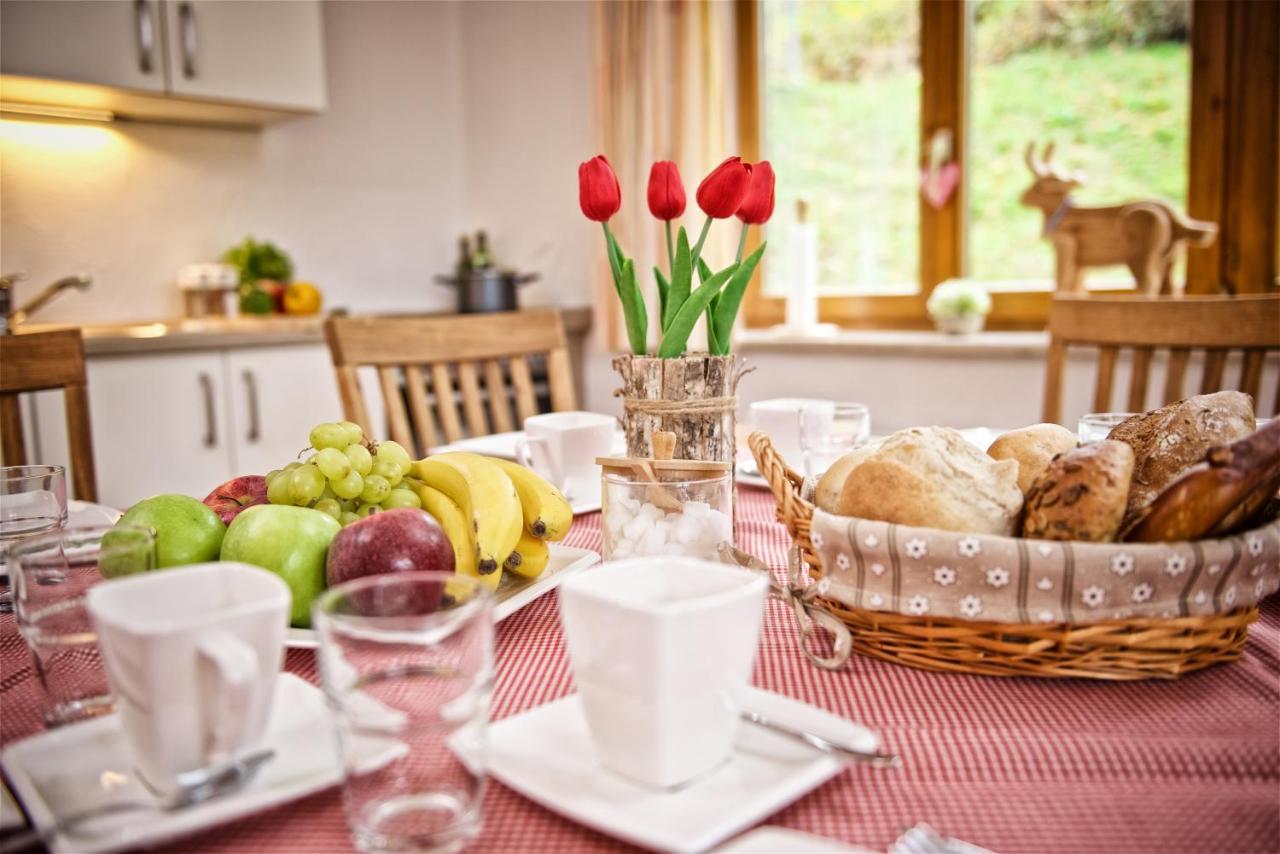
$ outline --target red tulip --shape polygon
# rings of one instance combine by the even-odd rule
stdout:
[[[593,221],[606,222],[621,208],[621,194],[617,178],[608,161],[603,155],[598,155],[579,165],[580,206],[585,216]]]
[[[670,161],[659,161],[652,164],[648,187],[648,205],[653,216],[660,220],[668,221],[678,218],[684,213],[686,205],[686,196],[676,164]]]
[[[727,159],[708,175],[699,185],[696,195],[698,205],[709,218],[722,219],[733,216],[741,206],[749,188],[751,176],[751,165],[742,162],[740,157],[735,156]]]
[[[743,202],[736,212],[736,216],[747,225],[762,225],[769,220],[774,210],[775,202],[775,176],[770,163],[766,161],[761,161],[752,166],[749,189]]]

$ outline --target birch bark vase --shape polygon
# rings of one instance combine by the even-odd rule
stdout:
[[[692,353],[676,358],[666,359],[648,356],[623,355],[613,359],[613,367],[620,375],[622,387],[614,393],[623,399],[623,427],[627,441],[627,456],[653,458],[652,437],[655,431],[669,431],[677,437],[673,456],[678,459],[733,463],[735,458],[736,391],[739,380],[747,371],[739,362],[736,355],[715,356],[704,353]]]

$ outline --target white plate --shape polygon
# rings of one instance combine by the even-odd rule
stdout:
[[[525,436],[522,430],[464,439],[457,442],[431,448],[431,454],[459,451],[464,451],[516,461],[516,447],[518,440]],[[626,448],[625,434],[619,429],[615,433],[611,454],[624,455]]]
[[[280,673],[264,746],[277,751],[245,789],[177,812],[165,813],[158,809],[121,812],[79,825],[73,838],[56,837],[50,847],[53,852],[74,851],[86,854],[147,847],[320,791],[340,781],[341,773],[328,707],[321,691],[295,675]],[[56,817],[114,801],[152,798],[133,770],[116,714],[38,734],[9,746],[0,759],[17,796],[38,829],[52,826]],[[406,754],[404,744],[392,739],[358,736],[356,770],[366,774]]]
[[[117,509],[100,504],[76,500],[68,500],[68,519],[66,527],[71,528],[81,528],[115,525],[123,514]]]
[[[768,482],[759,471],[754,460],[740,461],[736,464],[735,480],[738,485],[767,489],[771,488]]]
[[[782,827],[763,826],[742,835],[715,849],[714,854],[778,854],[782,852],[789,854],[876,854],[869,849],[852,846],[840,841]]]
[[[552,543],[549,547],[550,553],[547,566],[538,578],[526,581],[510,573],[506,573],[495,594],[494,621],[499,622],[545,593],[556,588],[570,575],[598,562],[600,558],[594,551]],[[319,646],[319,635],[312,629],[289,628],[286,634],[286,647],[313,649]]]
[[[548,809],[601,832],[649,849],[682,852],[702,851],[788,805],[843,770],[840,760],[750,724],[742,725],[730,760],[691,783],[673,790],[651,789],[604,770],[596,761],[577,694],[495,723],[490,728],[490,771],[496,779]],[[879,739],[874,733],[812,706],[769,692],[750,688],[746,705],[766,716],[869,751],[879,748]]]

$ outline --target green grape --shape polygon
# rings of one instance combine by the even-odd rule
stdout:
[[[361,518],[354,512],[350,511],[343,511],[340,515],[338,519],[341,525],[345,527],[353,522],[357,521]]]
[[[314,509],[329,515],[336,519],[340,518],[342,511],[338,501],[331,499],[321,499],[314,504]]]
[[[320,497],[321,500],[327,499],[331,499],[336,501],[341,499],[333,490],[330,483],[327,480]]]
[[[373,503],[363,503],[358,508],[355,515],[359,518],[366,518],[371,515],[380,511],[381,507],[377,504]]]
[[[267,489],[268,501],[272,504],[285,505],[293,504],[290,492],[290,482],[291,478],[282,473],[273,478],[268,484]]]
[[[287,463],[282,471],[285,472],[290,472],[303,464],[301,461],[295,461],[297,460]]]
[[[351,421],[343,421],[337,423],[342,427],[346,434],[347,444],[361,444],[364,440],[364,433],[361,426]]]
[[[314,501],[319,498],[324,489],[325,479],[320,470],[313,465],[307,464],[299,467],[291,473],[289,483],[289,492],[294,504],[300,506],[308,506]]]
[[[421,508],[421,500],[418,495],[407,489],[392,489],[386,498],[381,502],[381,506],[385,509],[403,508],[407,507],[416,508]]]
[[[353,444],[347,447],[344,452],[353,469],[359,473],[362,477],[370,473],[373,462],[373,458],[369,451],[363,445]]]
[[[401,469],[403,473],[407,473],[411,465],[412,461],[407,451],[399,443],[392,441],[379,443],[376,457],[380,459],[386,459],[393,462]]]
[[[335,494],[342,499],[354,499],[361,495],[365,487],[364,479],[356,471],[350,470],[345,477],[337,481],[331,481],[330,485]]]
[[[385,478],[389,484],[393,488],[399,484],[403,477],[403,473],[399,467],[395,462],[378,457],[374,461],[372,470],[372,474]]]
[[[264,480],[267,482],[268,486],[272,480],[283,471],[280,469],[275,469],[267,473]]]
[[[386,498],[387,494],[391,491],[391,485],[386,478],[375,474],[370,474],[364,481],[364,488],[360,495],[361,500],[367,504],[376,505]]]
[[[345,478],[352,469],[351,463],[343,451],[332,447],[327,447],[317,452],[312,461],[328,479],[335,481]]]
[[[327,448],[334,448],[341,449],[347,445],[347,432],[341,425],[334,423],[323,423],[311,429],[309,438],[312,447],[318,451]]]

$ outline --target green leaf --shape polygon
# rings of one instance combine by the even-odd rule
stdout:
[[[666,311],[668,296],[670,285],[659,267],[655,266],[653,269],[658,286],[659,302],[659,318],[661,326],[661,331],[665,332]]]
[[[617,243],[616,239],[605,223],[604,229],[607,240],[607,252],[616,289],[621,299],[622,297],[621,285],[622,279],[622,269],[623,263],[626,259]]]
[[[663,319],[663,331],[670,329],[676,315],[690,295],[692,280],[692,260],[686,231],[682,226],[678,233],[676,254]]]
[[[689,336],[699,317],[718,293],[721,287],[737,269],[737,265],[731,265],[705,282],[685,300],[679,308],[664,334],[660,343],[658,355],[663,358],[673,358],[679,356],[685,352]]]
[[[717,293],[705,310],[708,351],[713,355],[719,355],[719,345],[715,335],[714,320],[714,310],[721,296]],[[713,273],[704,259],[698,257],[697,264],[700,280],[704,282],[713,277]]]
[[[644,355],[647,350],[647,315],[646,308],[635,277],[634,261],[626,259],[622,266],[620,289],[623,303],[624,316],[628,337],[633,353],[637,355]]]
[[[746,289],[767,246],[767,242],[764,242],[738,266],[729,283],[725,286],[722,298],[718,301],[714,314],[715,337],[723,352],[719,355],[727,355],[731,348],[731,332]]]

